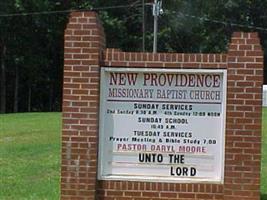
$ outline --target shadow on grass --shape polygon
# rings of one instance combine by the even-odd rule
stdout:
[[[267,194],[261,194],[261,200],[267,200]]]

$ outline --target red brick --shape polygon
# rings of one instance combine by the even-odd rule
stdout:
[[[239,50],[252,50],[253,47],[250,45],[239,45]]]
[[[232,38],[231,40],[231,44],[245,44],[246,42],[246,40],[239,38]]]
[[[242,38],[242,33],[240,32],[235,32],[232,34],[232,38]]]
[[[256,56],[260,57],[258,56],[262,57],[263,56],[263,52],[261,51],[247,51],[246,54],[246,56],[258,57]]]
[[[246,42],[248,44],[260,44],[260,42],[259,38],[253,38],[251,39],[247,39]]]
[[[191,193],[180,193],[178,194],[179,198],[191,199],[195,198],[195,194]]]

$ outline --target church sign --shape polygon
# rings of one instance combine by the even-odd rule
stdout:
[[[226,70],[186,69],[156,69],[134,68],[113,68],[102,67],[101,72],[100,117],[99,168],[98,179],[109,180],[129,180],[163,182],[202,182],[223,183],[224,171],[224,156],[226,100]]]

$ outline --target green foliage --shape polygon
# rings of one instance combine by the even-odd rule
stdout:
[[[3,46],[7,46],[7,55],[5,59],[0,56],[0,60],[5,60],[7,77],[7,112],[13,112],[16,70],[19,69],[19,111],[40,111],[61,110],[61,88],[62,78],[64,29],[68,19],[68,13],[54,13],[50,14],[0,17],[0,53]],[[267,50],[267,30],[259,30],[252,27],[267,27],[267,0],[216,0],[176,0],[174,1],[163,1],[164,14],[159,17],[158,42],[158,52],[177,52],[192,53],[226,52],[229,39],[233,31],[258,31],[261,37],[263,47]],[[142,51],[142,13],[141,0],[93,0],[89,1],[85,0],[66,1],[62,0],[31,0],[27,1],[19,0],[6,1],[0,0],[0,13],[27,13],[32,12],[89,9],[96,8],[103,23],[106,34],[107,48],[119,48],[125,51]],[[145,50],[151,52],[153,48],[153,25],[152,6],[147,4],[145,8]],[[120,5],[129,5],[127,8],[115,8]],[[244,27],[235,25],[241,23]]]
[[[109,13],[106,11],[102,11],[100,14],[101,19],[105,27],[106,37],[107,37],[106,39],[111,42],[109,42],[109,46],[115,48],[121,48],[123,44],[125,36],[126,38],[126,32],[125,21],[122,20],[116,17],[111,17]],[[113,37],[116,36],[116,39]],[[121,31],[118,31],[119,30]]]
[[[45,199],[54,200],[59,199],[59,194],[60,142],[60,134],[61,122],[60,113],[30,113],[26,114],[18,114],[0,115],[0,189],[0,199],[11,200],[22,199],[26,200]]]

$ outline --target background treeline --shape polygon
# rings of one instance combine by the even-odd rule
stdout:
[[[107,47],[119,48],[126,51],[152,51],[153,37],[153,18],[150,4],[151,0],[80,0],[0,0],[0,109],[0,113],[15,112],[40,111],[60,111],[61,105],[63,58],[64,30],[70,10],[86,10],[94,9],[101,15],[107,38]],[[164,14],[159,17],[158,52],[164,52],[226,52],[229,39],[233,31],[255,31],[259,32],[264,49],[267,49],[267,0],[163,0],[163,6]],[[142,3],[145,3],[145,11],[143,15]],[[142,28],[145,22],[145,29]],[[265,84],[267,79],[265,74]]]

